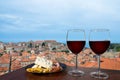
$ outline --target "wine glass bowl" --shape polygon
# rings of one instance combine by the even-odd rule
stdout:
[[[90,46],[93,52],[95,52],[95,54],[100,55],[102,54],[108,49],[110,42],[109,40],[105,40],[103,41],[89,41]]]
[[[78,52],[82,52],[80,51],[84,48],[85,42],[86,41],[67,41],[68,48],[70,49],[72,53],[76,55],[80,53]]]
[[[74,55],[75,53],[76,59],[76,64],[75,69],[68,72],[68,74],[72,75],[73,76],[83,76],[84,74],[84,72],[80,70],[78,70],[78,64],[77,57],[80,52],[81,52],[85,45],[85,31],[81,29],[71,29],[73,30],[68,30],[67,33],[66,39],[68,48]]]
[[[91,74],[90,75],[95,78],[104,79],[106,79],[110,76],[108,74],[100,71],[100,55],[104,53],[109,47],[110,43],[110,33],[108,29],[94,29],[90,31],[89,38],[89,43],[90,47],[94,53],[98,56],[98,71],[96,72],[91,72]]]

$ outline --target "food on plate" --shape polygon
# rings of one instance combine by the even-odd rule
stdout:
[[[34,64],[31,68],[27,68],[26,70],[27,72],[38,73],[49,73],[58,72],[62,70],[62,68],[59,63],[55,61],[49,60],[47,58],[43,57],[37,57],[35,61],[35,66]]]

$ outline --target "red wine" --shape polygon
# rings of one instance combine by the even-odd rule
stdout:
[[[89,41],[90,48],[91,48],[94,53],[95,51],[95,54],[100,55],[104,53],[108,48],[110,44],[110,41],[108,40],[104,40],[106,41]]]
[[[80,51],[81,52],[85,45],[85,41],[67,41],[67,45],[68,47],[71,51],[73,53],[77,55]]]

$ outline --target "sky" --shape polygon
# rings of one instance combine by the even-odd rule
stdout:
[[[88,38],[89,33],[91,29],[103,28],[110,29],[111,38],[110,36],[111,42],[117,43],[115,42],[120,42],[119,34],[120,36],[120,4],[120,0],[0,0],[0,41],[9,42],[29,41],[32,40],[55,40],[61,42],[65,42],[66,40],[66,33],[68,29],[85,29],[86,33],[86,38]]]

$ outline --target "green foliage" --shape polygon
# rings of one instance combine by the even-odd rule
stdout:
[[[19,51],[21,52],[25,51],[23,50]]]
[[[118,52],[119,50],[120,52],[120,43],[111,43],[110,47],[108,48],[113,49]]]
[[[0,57],[4,54],[0,53]]]
[[[17,52],[15,49],[13,52]]]
[[[69,50],[63,50],[60,52],[64,52],[69,53]]]
[[[46,43],[47,42],[43,42],[42,45],[42,47],[45,47]]]
[[[118,46],[117,48],[116,46],[116,51],[119,52],[120,50],[120,46]]]
[[[52,47],[52,50],[56,50],[55,46],[53,49]]]
[[[31,53],[31,51],[26,51],[29,53]]]
[[[39,45],[35,45],[35,48],[39,48]]]

